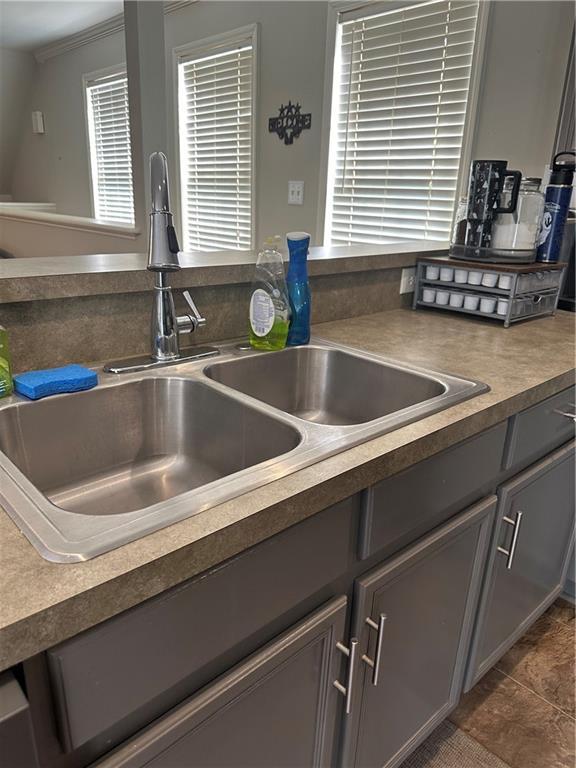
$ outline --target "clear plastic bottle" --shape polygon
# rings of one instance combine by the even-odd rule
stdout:
[[[307,344],[310,339],[311,298],[307,268],[307,261],[310,239],[310,234],[303,232],[291,232],[286,235],[289,252],[289,263],[287,279],[287,283],[291,314],[291,320],[287,343],[290,347]]]
[[[8,347],[8,336],[6,330],[0,325],[0,398],[13,394],[13,382],[11,372],[10,357]]]
[[[286,345],[289,327],[290,311],[283,259],[280,249],[280,236],[267,238],[257,258],[250,302],[249,317],[249,335],[251,346],[256,349],[271,351],[283,349]]]

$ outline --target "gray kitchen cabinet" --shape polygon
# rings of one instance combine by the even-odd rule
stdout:
[[[19,683],[10,670],[0,674],[0,767],[5,768],[36,768],[38,764],[32,725],[29,709],[29,704]]]
[[[342,593],[327,587],[348,572],[354,562],[359,499],[354,495],[209,571],[48,650],[46,656],[61,745],[67,753],[82,747],[93,759],[126,739],[207,684],[332,597]]]
[[[359,542],[359,556],[363,560],[379,552],[382,558],[399,551],[472,504],[495,492],[502,470],[507,423],[501,423],[378,483],[365,490],[363,495]]]
[[[517,473],[574,438],[575,428],[573,415],[576,409],[576,389],[571,387],[511,417],[505,459],[505,469],[512,473]]]
[[[334,747],[336,723],[344,700],[334,685],[335,680],[342,679],[345,656],[336,647],[344,638],[347,599],[343,596],[332,601],[178,707],[97,764],[98,768],[255,768],[300,768],[304,766],[330,766],[334,764]]]
[[[358,635],[360,660],[351,713],[346,720],[342,758],[343,767],[368,766],[391,768],[399,764],[457,704],[461,690],[464,668],[496,504],[496,496],[491,496],[466,511],[416,544],[356,581],[352,635]]]
[[[500,488],[498,511],[485,582],[478,613],[464,690],[469,690],[528,628],[561,592],[565,579],[574,538],[574,443],[571,443],[508,482]]]

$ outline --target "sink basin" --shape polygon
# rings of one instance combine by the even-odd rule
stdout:
[[[67,397],[53,398],[22,407],[17,406],[0,411],[0,449],[40,492],[55,505],[70,512],[93,515],[115,515],[146,508],[290,451],[297,446],[301,438],[295,429],[195,381],[172,378],[141,380]]]
[[[219,362],[193,361],[150,371],[116,375],[99,372],[99,387],[88,391],[61,395],[34,402],[13,395],[0,401],[0,503],[44,558],[58,562],[86,560],[166,526],[192,516],[358,444],[391,431],[488,390],[486,385],[448,374],[428,371],[339,345],[316,340],[308,346],[269,353],[239,350],[234,344],[220,346]]]
[[[372,421],[441,395],[446,391],[446,386],[434,378],[370,359],[366,359],[339,349],[311,346],[286,349],[280,353],[265,354],[227,362],[211,364],[204,371],[208,378],[304,420],[326,425],[353,425]]]

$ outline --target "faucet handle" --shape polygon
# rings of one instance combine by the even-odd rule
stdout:
[[[186,330],[191,331],[206,324],[206,320],[200,313],[196,305],[191,296],[190,292],[186,290],[187,291],[183,291],[183,296],[187,304],[191,311],[191,315],[185,317],[183,322],[180,322],[180,318],[178,319],[181,332]],[[189,327],[185,328],[187,324]]]
[[[174,226],[171,224],[167,224],[167,232],[168,246],[171,253],[178,255],[180,249],[176,232]]]

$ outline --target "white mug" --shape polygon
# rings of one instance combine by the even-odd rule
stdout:
[[[438,280],[440,272],[439,266],[431,265],[426,266],[425,276],[427,280]]]
[[[506,315],[508,311],[509,301],[508,299],[499,299],[497,305],[497,314],[500,315],[504,316]]]
[[[429,288],[423,288],[422,298],[423,302],[428,303],[434,303],[436,296],[436,290]]]
[[[462,293],[452,292],[451,291],[450,296],[449,303],[451,307],[460,308],[463,306],[464,299],[464,295]]]
[[[501,289],[506,290],[511,289],[513,276],[509,274],[503,273],[499,275],[498,286]]]
[[[488,287],[496,287],[499,277],[498,273],[490,272],[484,272],[482,278],[482,285]]]
[[[436,293],[436,304],[441,305],[448,305],[450,293],[445,290],[438,290]]]
[[[493,314],[495,310],[496,306],[496,299],[489,297],[482,297],[480,301],[480,312],[487,314]]]
[[[478,309],[480,298],[476,295],[466,295],[464,299],[464,307],[465,309],[474,311]]]
[[[472,285],[480,285],[482,281],[482,277],[483,273],[479,271],[469,271],[468,276],[468,283]]]
[[[454,269],[450,267],[441,267],[440,272],[440,280],[444,282],[452,282],[454,274]]]
[[[454,276],[454,282],[461,284],[465,284],[468,279],[468,271],[461,269],[456,269]]]

